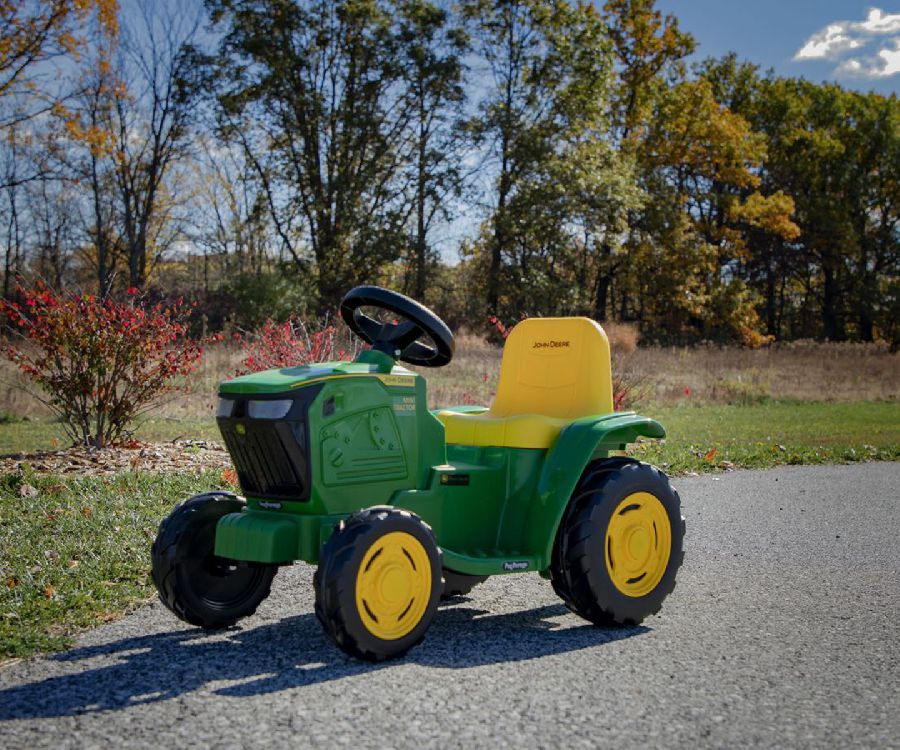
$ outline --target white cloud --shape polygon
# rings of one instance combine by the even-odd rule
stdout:
[[[858,39],[852,38],[847,32],[844,24],[836,23],[828,26],[823,30],[811,36],[793,58],[795,61],[811,59],[827,59],[835,57],[845,51],[863,46],[864,42]]]
[[[870,8],[868,14],[866,21],[858,24],[853,24],[854,27],[865,33],[876,34],[891,34],[900,33],[900,13],[896,14],[887,15],[878,8]]]
[[[885,78],[900,73],[900,13],[885,13],[881,8],[869,8],[865,21],[835,21],[809,37],[793,57],[794,61],[845,59],[834,69],[834,74],[868,78]],[[845,53],[856,49],[858,53],[849,58]]]
[[[900,39],[894,39],[892,45],[884,46],[878,51],[877,55],[860,59],[853,58],[845,60],[835,70],[835,74],[867,78],[887,78],[900,72]]]

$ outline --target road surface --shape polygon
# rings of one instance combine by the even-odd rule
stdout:
[[[585,624],[561,605],[547,582],[532,574],[492,578],[461,602],[440,609],[424,643],[397,662],[375,665],[348,660],[327,641],[312,613],[312,569],[302,564],[279,572],[272,597],[242,626],[214,636],[183,625],[157,603],[83,636],[72,651],[0,668],[0,742],[5,748],[176,747],[268,748],[333,747],[548,747],[900,747],[900,464],[876,463],[851,466],[797,467],[677,479],[687,521],[686,559],[676,589],[659,614],[635,629],[609,630]]]

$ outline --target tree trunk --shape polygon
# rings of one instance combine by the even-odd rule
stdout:
[[[766,314],[767,334],[778,337],[776,314],[776,273],[772,266],[772,258],[768,258],[766,265],[766,296],[765,300]]]
[[[598,273],[595,288],[595,303],[592,317],[596,320],[602,322],[606,320],[606,311],[609,288],[612,280],[612,274],[608,273]]]
[[[511,190],[511,183],[506,152],[506,143],[504,140],[503,155],[499,183],[498,202],[494,217],[494,237],[491,246],[491,257],[488,276],[487,301],[487,311],[489,315],[498,314],[500,278],[500,272],[502,264],[502,253],[507,241],[506,232],[506,206],[508,197]]]
[[[825,335],[828,340],[835,341],[845,341],[845,332],[837,308],[839,290],[834,271],[827,262],[823,267],[824,284],[823,291],[823,320]]]
[[[425,218],[426,206],[426,197],[427,167],[426,160],[427,134],[422,126],[420,128],[418,142],[418,164],[416,209],[417,219],[416,228],[415,261],[416,265],[415,274],[415,298],[420,301],[424,299],[426,287],[427,255],[426,222]],[[421,98],[419,113],[420,123],[424,123],[426,116]]]

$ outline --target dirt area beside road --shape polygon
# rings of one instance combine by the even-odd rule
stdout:
[[[214,442],[186,440],[160,444],[132,443],[127,446],[98,449],[80,446],[62,450],[41,451],[0,456],[0,475],[23,470],[26,464],[35,472],[41,474],[76,474],[80,476],[107,475],[129,470],[133,471],[152,472],[223,470],[231,468],[231,462],[224,446]]]

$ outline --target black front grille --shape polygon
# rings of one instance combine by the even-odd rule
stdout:
[[[303,500],[308,499],[307,464],[306,452],[297,441],[291,424],[259,420],[227,420],[233,424],[220,425],[225,443],[233,462],[243,491],[250,496]]]
[[[221,396],[236,401],[231,417],[219,417],[217,422],[235,468],[243,493],[256,498],[301,501],[308,500],[310,483],[309,473],[308,407],[322,387],[303,388],[293,398],[294,403],[285,418],[277,420],[263,419],[251,419],[247,416],[247,404],[250,398],[225,394]],[[251,400],[264,400],[257,396]]]

